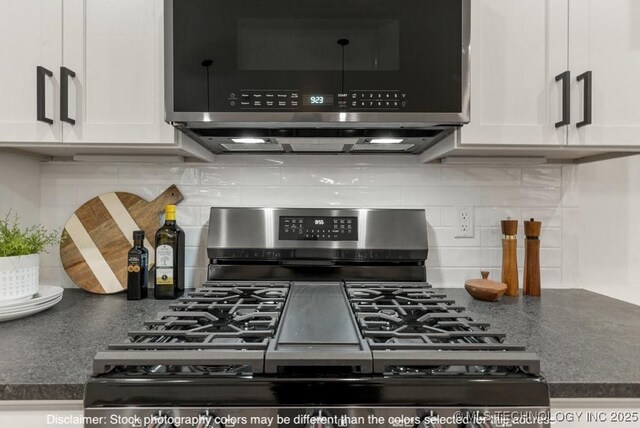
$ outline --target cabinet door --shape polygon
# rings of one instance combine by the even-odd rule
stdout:
[[[587,71],[591,71],[591,80],[592,119],[589,125],[577,126],[584,118],[585,91],[586,80],[578,82],[574,76],[572,86],[572,124],[570,128],[569,144],[587,146],[640,146],[640,2],[633,0],[570,0],[570,30],[569,61],[571,70],[577,76]]]
[[[58,80],[62,51],[62,13],[61,0],[0,0],[0,65],[0,142],[53,142],[60,141],[60,124],[58,120]],[[41,99],[44,103],[44,116],[53,122],[37,121],[38,92],[37,87],[37,66],[43,67],[52,73],[52,76],[42,75],[41,80],[43,92]]]
[[[554,78],[567,70],[567,0],[472,0],[471,8],[471,122],[461,130],[461,144],[506,145],[553,145],[566,144],[566,126],[556,128],[554,124],[562,119],[562,84]]]
[[[102,143],[154,144],[174,142],[174,129],[164,122],[163,41],[163,0],[64,0],[64,48],[63,65],[76,74],[68,80],[69,100],[69,116],[76,124],[63,123],[63,142]]]

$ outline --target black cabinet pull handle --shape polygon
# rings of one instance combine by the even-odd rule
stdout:
[[[570,71],[565,71],[555,77],[555,81],[562,81],[562,120],[554,124],[556,128],[570,124]]]
[[[60,89],[61,93],[60,102],[60,114],[61,118],[60,120],[75,126],[75,120],[69,117],[68,113],[69,101],[68,103],[69,93],[69,88],[68,81],[69,77],[73,78],[77,75],[71,70],[63,66],[60,69],[61,76]]]
[[[37,120],[50,124],[53,124],[53,120],[46,117],[45,81],[45,77],[48,76],[50,77],[54,75],[51,71],[41,66],[37,66]]]
[[[579,128],[588,125],[592,124],[592,71],[586,71],[586,72],[576,77],[578,82],[584,80],[584,89],[583,112],[583,120],[575,125]]]

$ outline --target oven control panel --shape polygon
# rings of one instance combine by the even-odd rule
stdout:
[[[279,240],[302,240],[325,241],[358,241],[358,234],[357,217],[343,217],[281,216],[279,219]]]
[[[260,90],[253,89],[251,90],[240,90],[229,93],[228,104],[231,110],[264,111],[303,111],[307,112],[320,111],[387,111],[391,112],[405,110],[408,104],[407,93],[400,90],[351,90],[336,94],[319,92],[315,93],[308,93],[298,90],[286,89]]]

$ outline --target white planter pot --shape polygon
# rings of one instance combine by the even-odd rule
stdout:
[[[0,257],[0,301],[7,301],[25,298],[33,295],[38,291],[39,279],[39,254],[34,254],[25,256]]]

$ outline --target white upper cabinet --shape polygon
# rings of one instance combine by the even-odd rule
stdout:
[[[64,47],[63,65],[76,75],[68,78],[69,116],[72,121],[63,121],[63,142],[150,144],[174,143],[174,128],[164,122],[163,39],[163,0],[64,0]]]
[[[62,31],[61,0],[0,0],[0,104],[0,141],[17,142],[60,142],[60,125],[58,119],[59,88],[58,83],[62,51],[61,47]],[[38,101],[42,105],[39,112]],[[37,68],[42,66],[40,74]],[[38,84],[41,90],[39,95]]]
[[[570,9],[569,64],[573,73],[572,80],[572,121],[569,134],[569,145],[584,146],[640,146],[640,0],[570,0]],[[591,123],[578,124],[588,118],[588,101],[585,111],[585,102],[591,96]],[[586,79],[577,82],[578,75],[591,71],[591,82]],[[591,83],[591,93],[589,93],[589,83]]]
[[[462,127],[460,142],[464,145],[557,145],[566,143],[566,126],[556,128],[555,123],[562,120],[562,84],[554,78],[567,70],[567,26],[568,0],[472,0],[471,5],[471,123]]]

